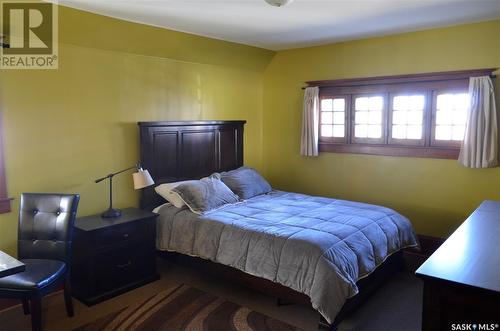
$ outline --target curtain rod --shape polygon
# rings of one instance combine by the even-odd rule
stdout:
[[[339,85],[338,87],[350,87],[361,86],[374,85],[378,85],[376,84],[364,84],[364,85],[360,83],[360,84],[353,85],[349,85],[347,84],[344,86]],[[423,81],[419,81],[407,82],[408,83],[423,83],[427,82],[440,81],[438,80],[421,80]],[[302,90],[304,90],[308,87],[321,87],[321,85],[311,85],[307,86],[301,87]],[[487,75],[492,79],[496,79],[498,75],[494,74],[489,74],[491,75]],[[465,79],[462,77],[458,77],[460,78],[442,79],[445,80],[450,80]],[[406,83],[404,82],[395,82],[391,84]],[[324,85],[324,87],[329,87],[329,85]],[[382,80],[386,78],[379,78]],[[389,78],[387,78],[387,79],[391,79]],[[473,77],[475,76],[470,76]],[[374,80],[376,79],[375,77]]]

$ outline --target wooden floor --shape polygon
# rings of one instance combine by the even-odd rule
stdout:
[[[171,264],[162,259],[158,259],[158,267],[162,279],[89,308],[75,299],[75,317],[69,319],[65,313],[63,295],[54,295],[45,299],[43,303],[44,331],[67,331],[95,320],[141,299],[145,299],[162,289],[183,283],[195,287],[223,298],[306,330],[318,330],[319,314],[310,308],[299,305],[277,306],[275,298],[269,297],[242,287],[218,280],[200,273],[194,270]],[[420,327],[421,284],[416,278],[409,274],[398,274],[382,288],[354,315],[341,324],[339,330],[345,331],[352,330],[417,331]],[[0,331],[19,331],[30,330],[30,317],[23,315],[21,307],[16,307],[0,313]]]

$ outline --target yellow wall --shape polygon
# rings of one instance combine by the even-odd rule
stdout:
[[[333,79],[390,75],[452,70],[500,67],[500,20],[489,22],[403,34],[301,49],[278,52],[265,72],[264,89],[264,152],[265,174],[277,188],[386,205],[399,211],[411,219],[418,233],[440,236],[448,235],[483,199],[500,199],[500,168],[480,170],[465,169],[452,160],[390,157],[362,155],[322,153],[319,158],[308,158],[299,156],[302,99],[304,82],[310,80]],[[497,101],[500,90],[497,78]]]
[[[93,179],[134,164],[138,161],[138,136],[137,121],[210,119],[246,119],[245,136],[245,156],[247,164],[261,168],[263,70],[274,54],[270,51],[126,22],[60,7],[60,64],[58,70],[0,70],[0,105],[3,118],[3,130],[9,195],[18,198],[21,192],[76,192],[81,194],[79,216],[99,212],[107,207],[107,184],[93,184]],[[18,202],[16,198],[12,213],[0,215],[0,249],[15,254]],[[138,194],[132,188],[131,174],[125,174],[115,179],[115,200],[118,207],[138,205]]]
[[[60,70],[20,71],[0,71],[0,110],[3,116],[3,128],[9,195],[18,198],[21,192],[79,192],[82,196],[79,214],[85,215],[102,211],[107,205],[107,185],[93,183],[93,179],[135,163],[138,158],[138,142],[137,121],[212,119],[246,119],[245,144],[246,163],[263,171],[276,188],[382,204],[392,207],[411,218],[419,234],[447,235],[484,199],[500,199],[500,169],[472,170],[460,167],[455,161],[342,154],[323,154],[318,158],[306,158],[299,155],[302,92],[300,88],[308,80],[344,78],[493,67],[500,67],[500,44],[496,41],[500,31],[500,21],[496,21],[287,51],[277,53],[252,47],[160,29],[60,7]],[[0,249],[15,253],[18,199],[13,203],[13,213],[0,215]],[[131,176],[123,175],[116,179],[115,201],[118,207],[137,205],[138,194],[131,189]]]

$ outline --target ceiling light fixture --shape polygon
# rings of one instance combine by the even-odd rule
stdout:
[[[277,7],[281,7],[286,5],[292,2],[294,0],[265,0],[267,3],[273,6]]]

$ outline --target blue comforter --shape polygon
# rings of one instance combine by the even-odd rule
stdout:
[[[403,216],[391,209],[375,205],[278,191],[274,191],[234,205],[229,205],[201,216],[193,213],[186,208],[179,209],[167,204],[159,210],[160,215],[157,228],[157,248],[203,258],[239,269],[247,273],[279,283],[309,296],[314,307],[331,323],[347,299],[357,294],[357,281],[373,272],[387,257],[403,248],[418,245],[410,222]]]

